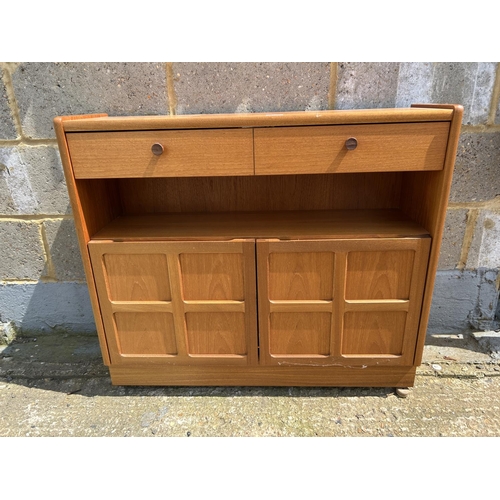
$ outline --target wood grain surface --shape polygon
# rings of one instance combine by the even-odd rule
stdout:
[[[256,128],[254,132],[255,170],[256,175],[312,173],[379,172],[425,170],[441,170],[443,166],[449,130],[449,122],[437,122],[432,124],[426,123],[370,125],[343,125],[315,127],[271,128]],[[351,138],[357,139],[357,147],[350,151],[346,146],[346,141]]]
[[[112,383],[116,385],[187,386],[313,386],[379,387],[410,387],[414,385],[416,366],[369,366],[356,364],[337,366],[333,362],[332,366],[305,366],[297,362],[291,362],[277,366],[227,366],[221,365],[199,366],[159,366],[137,363],[133,366],[113,365],[110,368]]]
[[[131,215],[151,213],[190,212],[276,211],[293,210],[370,209],[391,209],[400,207],[402,173],[398,172],[377,173],[293,175],[171,178],[115,179],[120,195],[121,206],[125,215]]]
[[[280,365],[284,362],[297,361],[306,364],[328,365],[335,361],[341,364],[353,362],[369,365],[384,364],[408,365],[413,359],[430,243],[430,237],[416,238],[398,238],[285,241],[257,240],[257,247],[260,359],[263,365]]]
[[[71,156],[75,178],[172,177],[181,176],[254,175],[253,156],[253,135],[251,129],[236,129],[234,130],[212,130],[146,131],[78,133],[66,134]],[[159,156],[152,153],[153,144],[161,144],[165,151]]]
[[[151,215],[123,216],[117,218],[93,236],[94,240],[146,241],[165,240],[225,240],[239,238],[268,238],[287,239],[332,238],[414,237],[428,234],[426,230],[396,210],[341,210],[337,211],[307,211],[212,213],[178,213]]]
[[[284,112],[232,114],[219,114],[156,116],[96,117],[92,115],[73,117],[68,122],[64,116],[64,128],[65,132],[80,131],[113,131],[179,129],[193,128],[200,129],[239,127],[246,127],[314,125],[357,123],[376,123],[450,121],[454,112],[442,105],[438,105],[434,108],[367,109],[363,110],[331,110],[308,112]]]
[[[158,364],[203,364],[218,363],[257,364],[257,343],[255,283],[255,243],[251,241],[211,242],[173,242],[115,243],[91,241],[89,247],[112,363],[132,365],[140,361]]]

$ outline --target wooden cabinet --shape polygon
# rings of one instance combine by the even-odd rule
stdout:
[[[96,115],[55,118],[55,125],[103,355],[114,384],[161,385],[224,385],[411,386],[421,359],[462,114],[460,105],[420,105],[409,109],[119,118]]]

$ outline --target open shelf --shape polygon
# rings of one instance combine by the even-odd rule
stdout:
[[[332,239],[351,238],[383,238],[421,237],[429,234],[426,230],[404,215],[398,210],[309,210],[305,211],[192,213],[147,214],[143,215],[123,215],[116,218],[93,236],[93,240],[136,241],[185,240],[227,240],[241,238],[314,239],[328,238]]]

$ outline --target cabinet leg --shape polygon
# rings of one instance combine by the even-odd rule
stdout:
[[[401,398],[407,398],[410,393],[410,388],[406,387],[402,388],[396,388],[396,395]]]

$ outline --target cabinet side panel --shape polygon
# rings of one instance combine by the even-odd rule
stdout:
[[[403,186],[401,192],[401,208],[403,212],[429,231],[432,239],[422,311],[420,320],[419,335],[415,356],[415,364],[419,365],[421,363],[435,280],[446,214],[461,126],[463,113],[463,107],[458,105],[414,105],[420,107],[440,107],[453,109],[453,115],[450,128],[444,166],[444,170],[433,172],[420,172],[406,173],[403,179]]]
[[[91,262],[87,246],[89,239],[89,233],[86,216],[82,204],[79,191],[76,186],[69,152],[64,131],[64,118],[58,117],[54,119],[54,125],[60,154],[64,172],[76,228],[77,235],[84,268],[97,331],[103,359],[104,363],[109,366],[111,362],[108,346],[106,340],[93,273]]]
[[[86,233],[89,239],[107,224],[120,215],[122,211],[119,193],[117,187],[116,181],[107,179],[98,179],[94,180],[80,179],[75,181],[76,189],[84,220]]]

